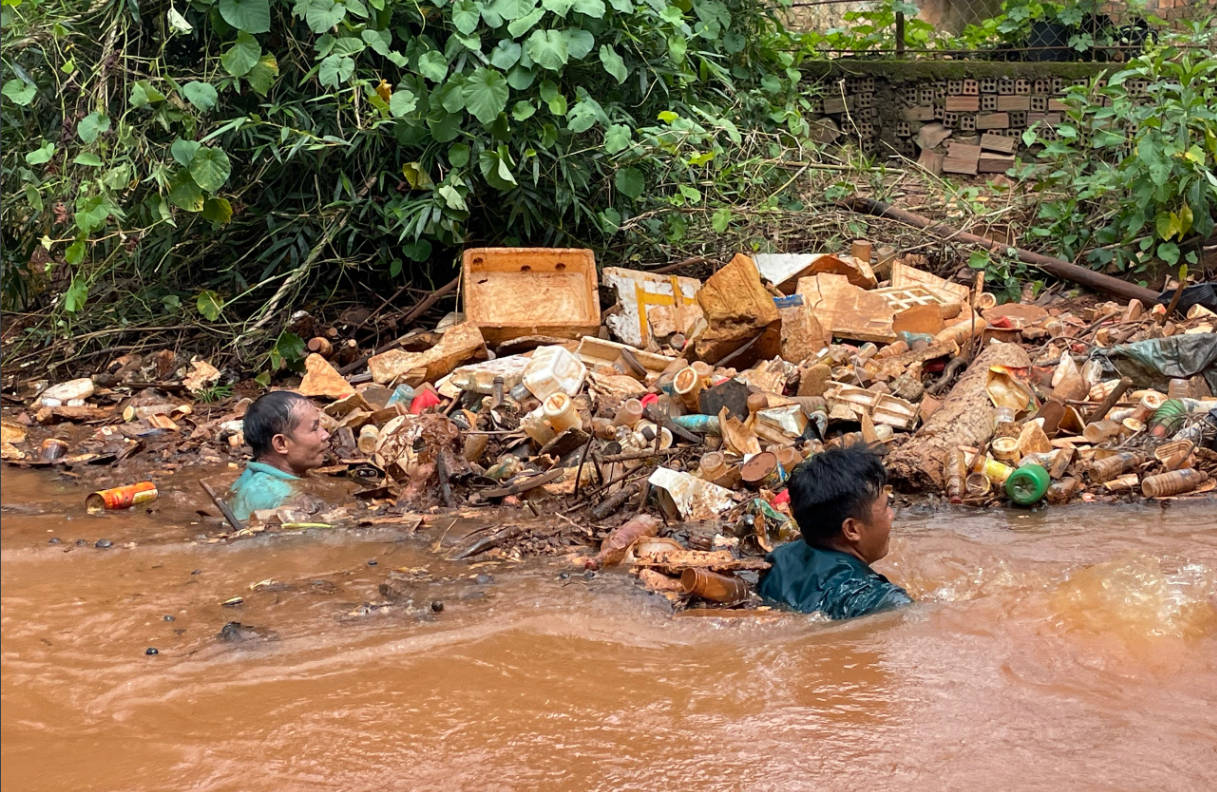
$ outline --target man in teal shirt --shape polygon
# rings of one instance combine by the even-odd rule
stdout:
[[[869,566],[887,555],[893,516],[886,490],[887,473],[876,453],[862,446],[856,446],[846,449],[832,449],[810,458],[795,469],[788,484],[793,515],[802,533],[802,539],[779,546],[766,558],[772,565],[757,590],[766,599],[806,613],[821,612],[833,619],[846,619],[912,604],[905,590],[893,584]]]
[[[293,391],[273,391],[262,396],[249,407],[243,419],[243,434],[253,453],[253,459],[230,489],[229,504],[238,520],[245,521],[254,511],[278,509],[299,492],[299,484],[308,471],[323,465],[330,435],[322,425],[320,412],[310,400]]]

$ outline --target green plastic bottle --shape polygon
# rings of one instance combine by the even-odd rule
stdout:
[[[1030,506],[1036,504],[1044,497],[1051,482],[1048,472],[1041,466],[1037,464],[1030,464],[1018,468],[1007,478],[1005,486],[1008,497],[1015,503],[1021,506]]]

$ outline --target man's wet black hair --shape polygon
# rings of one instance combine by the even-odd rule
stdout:
[[[788,483],[792,512],[805,541],[812,546],[822,547],[841,534],[843,522],[850,517],[869,522],[872,505],[883,493],[888,477],[880,457],[867,446],[858,445],[847,448],[830,449],[808,459],[795,468]]]
[[[243,431],[245,439],[251,447],[254,459],[257,460],[273,452],[272,439],[276,434],[289,434],[299,424],[293,412],[301,403],[308,403],[308,398],[291,391],[279,390],[265,394],[254,401],[247,410],[243,420]]]

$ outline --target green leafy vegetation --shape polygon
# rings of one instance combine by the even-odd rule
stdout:
[[[1180,243],[1190,237],[1206,238],[1213,233],[1217,204],[1217,60],[1213,52],[1154,48],[1108,77],[1069,89],[1067,120],[1048,138],[1043,127],[1028,129],[1024,142],[1043,144],[1038,163],[1021,170],[1023,178],[1034,178],[1049,199],[1042,202],[1031,236],[1053,241],[1067,259],[1084,254],[1091,264],[1141,272],[1155,258],[1173,266],[1183,260],[1196,265],[1196,251],[1181,253]]]
[[[99,0],[86,8],[61,0],[4,0],[3,166],[6,305],[22,306],[44,291],[64,294],[55,304],[68,320],[93,307],[129,321],[167,321],[194,304],[193,318],[252,332],[308,288],[321,295],[359,278],[409,277],[423,283],[452,266],[454,251],[468,242],[605,246],[630,217],[702,203],[704,184],[735,196],[730,178],[743,161],[724,154],[748,142],[750,154],[779,159],[800,151],[806,127],[797,58],[762,4],[753,0],[462,0],[425,5],[395,0],[198,0],[136,4]],[[674,215],[655,237],[679,240],[682,220]],[[786,178],[780,163],[749,172]]]

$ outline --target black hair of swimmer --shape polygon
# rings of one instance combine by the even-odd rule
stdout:
[[[281,390],[267,393],[255,400],[247,410],[243,420],[243,431],[246,442],[251,446],[254,460],[258,460],[273,453],[272,441],[275,436],[281,434],[289,434],[298,426],[299,420],[295,409],[301,404],[308,404],[309,400],[300,394],[292,391]]]
[[[869,522],[870,509],[883,492],[888,480],[888,474],[879,456],[867,446],[856,445],[846,448],[830,449],[811,457],[795,468],[788,483],[792,513],[801,530],[803,539],[813,547],[826,547],[841,535],[843,522],[851,517],[862,522]]]

